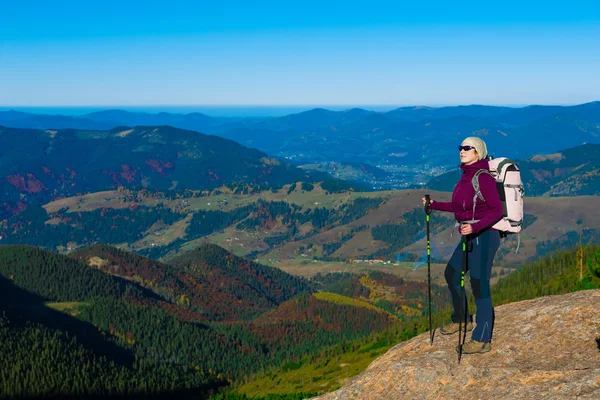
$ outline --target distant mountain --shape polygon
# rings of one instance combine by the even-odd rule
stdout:
[[[530,196],[539,196],[543,195],[562,196],[600,195],[600,144],[586,144],[556,153],[535,155],[524,160],[516,160],[521,170],[521,177],[524,182],[526,194]],[[459,169],[443,174],[431,180],[426,186],[430,189],[444,191],[452,191],[459,177]]]
[[[42,115],[12,111],[0,112],[0,126],[8,126],[13,128],[32,129],[95,129],[99,130],[104,129],[109,129],[121,124],[108,123],[97,121],[84,117],[76,117],[57,115]]]
[[[377,113],[361,109],[352,109],[344,111],[333,111],[322,109],[314,109],[299,113],[276,118],[272,118],[254,121],[242,120],[233,124],[223,126],[220,130],[213,133],[236,141],[245,145],[258,148],[270,154],[276,154],[293,158],[297,157],[303,160],[338,160],[338,156],[323,153],[327,147],[332,151],[342,152],[346,150],[338,146],[338,140],[345,137],[345,133],[340,131],[341,127],[358,123],[365,118],[380,115]]]
[[[416,183],[425,181],[433,175],[436,168],[451,168],[457,161],[456,145],[467,136],[478,136],[486,140],[490,153],[522,159],[541,153],[551,153],[586,143],[600,143],[600,101],[573,106],[547,106],[535,105],[518,108],[477,105],[449,107],[404,107],[386,112],[376,112],[360,109],[333,111],[319,108],[275,118],[215,118],[198,113],[186,114],[161,113],[157,114],[135,113],[118,110],[110,110],[93,113],[79,117],[45,116],[11,111],[0,113],[0,125],[24,128],[58,129],[65,128],[90,129],[111,129],[121,126],[158,126],[167,125],[220,136],[280,158],[285,158],[295,165],[349,161],[388,167],[389,176],[378,178],[364,176],[363,181],[371,187],[400,188],[412,187]]]
[[[105,124],[109,129],[119,126],[156,126],[167,125],[179,128],[192,130],[205,133],[213,133],[220,129],[223,125],[234,123],[238,120],[234,118],[221,118],[211,117],[200,113],[180,114],[166,113],[164,112],[155,114],[130,112],[119,110],[109,110],[87,114],[86,118],[96,122]]]
[[[223,138],[166,126],[120,127],[107,131],[79,130],[30,130],[0,127],[0,146],[4,155],[0,160],[0,191],[5,202],[11,203],[13,208],[18,201],[45,202],[55,198],[124,187],[137,187],[146,186],[151,189],[167,190],[209,190],[226,185],[245,185],[264,186],[281,185],[298,181],[321,181],[330,179],[325,173],[304,171],[258,151]]]
[[[11,110],[9,111],[0,111],[0,121],[4,122],[7,121],[13,121],[20,120],[36,116],[36,114],[29,113]]]
[[[600,108],[600,101],[593,102],[572,106],[549,106],[533,105],[522,108],[514,109],[510,112],[503,115],[497,122],[506,125],[519,125],[528,124],[538,120],[554,116],[561,116],[569,119],[598,121],[598,115]]]
[[[282,117],[253,121],[241,120],[235,121],[235,125],[223,125],[216,131],[207,131],[265,151],[270,154],[286,157],[300,163],[328,162],[352,160],[356,162],[379,165],[402,165],[417,170],[423,165],[453,165],[452,159],[457,157],[455,147],[466,136],[479,136],[485,139],[494,154],[508,154],[512,157],[524,158],[541,153],[548,153],[589,142],[600,142],[600,101],[581,105],[568,107],[550,106],[534,106],[519,108],[480,106],[464,106],[435,108],[421,107],[403,108],[385,113],[372,112],[359,109],[336,111],[317,109]]]
[[[271,119],[266,119],[254,125],[255,127],[260,128],[289,129],[306,132],[324,130],[326,131],[341,125],[352,123],[378,113],[357,108],[341,111],[332,111],[320,108],[317,108],[299,113]]]
[[[402,107],[385,113],[385,115],[395,121],[418,121],[449,118],[456,117],[481,118],[489,118],[500,117],[509,114],[515,110],[514,108],[478,105],[443,107],[439,108],[422,106],[410,107]]]
[[[72,116],[37,114],[12,111],[0,112],[0,126],[4,126],[16,128],[45,129],[84,129],[107,130],[120,126],[154,126],[169,125],[184,129],[188,129],[203,132],[213,132],[225,123],[237,121],[235,118],[214,118],[199,113],[183,114],[161,113],[155,114],[132,112],[120,110],[107,110],[76,117]]]

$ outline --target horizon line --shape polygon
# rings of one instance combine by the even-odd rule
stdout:
[[[581,103],[452,103],[430,104],[388,104],[382,103],[364,104],[340,104],[322,104],[318,103],[306,104],[137,104],[133,105],[121,104],[96,104],[74,105],[69,104],[49,105],[38,104],[30,105],[0,104],[0,108],[93,108],[116,107],[138,108],[145,107],[204,107],[227,108],[288,108],[292,107],[296,108],[303,107],[352,107],[356,108],[361,107],[447,107],[470,106],[512,107],[543,106],[571,106],[595,103],[600,101],[600,97],[599,100],[593,100]]]

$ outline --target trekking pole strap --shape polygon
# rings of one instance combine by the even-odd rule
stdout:
[[[457,227],[463,224],[472,224],[480,221],[481,220],[472,219],[471,220],[461,221],[459,221],[455,222],[454,227]]]

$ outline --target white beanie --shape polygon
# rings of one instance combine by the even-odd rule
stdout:
[[[465,145],[473,146],[477,152],[479,161],[485,158],[486,158],[488,154],[487,149],[486,143],[481,139],[477,137],[467,137],[467,138],[463,140],[462,144]]]

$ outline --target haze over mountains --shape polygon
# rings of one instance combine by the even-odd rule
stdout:
[[[363,179],[371,185],[380,188],[405,187],[415,183],[428,181],[432,173],[440,173],[436,168],[453,168],[456,164],[456,145],[462,138],[472,135],[484,137],[493,155],[522,159],[538,154],[551,153],[586,143],[600,143],[600,101],[574,106],[531,106],[520,108],[485,106],[480,105],[434,108],[430,107],[405,107],[386,112],[377,112],[360,109],[337,111],[317,109],[275,118],[216,118],[201,114],[137,113],[115,110],[102,111],[76,117],[39,115],[12,111],[0,112],[0,125],[23,128],[50,129],[64,128],[106,130],[121,126],[153,126],[166,125],[221,136],[280,158],[284,157],[298,165],[326,162],[361,163],[380,167],[390,172],[390,176],[369,175]]]

